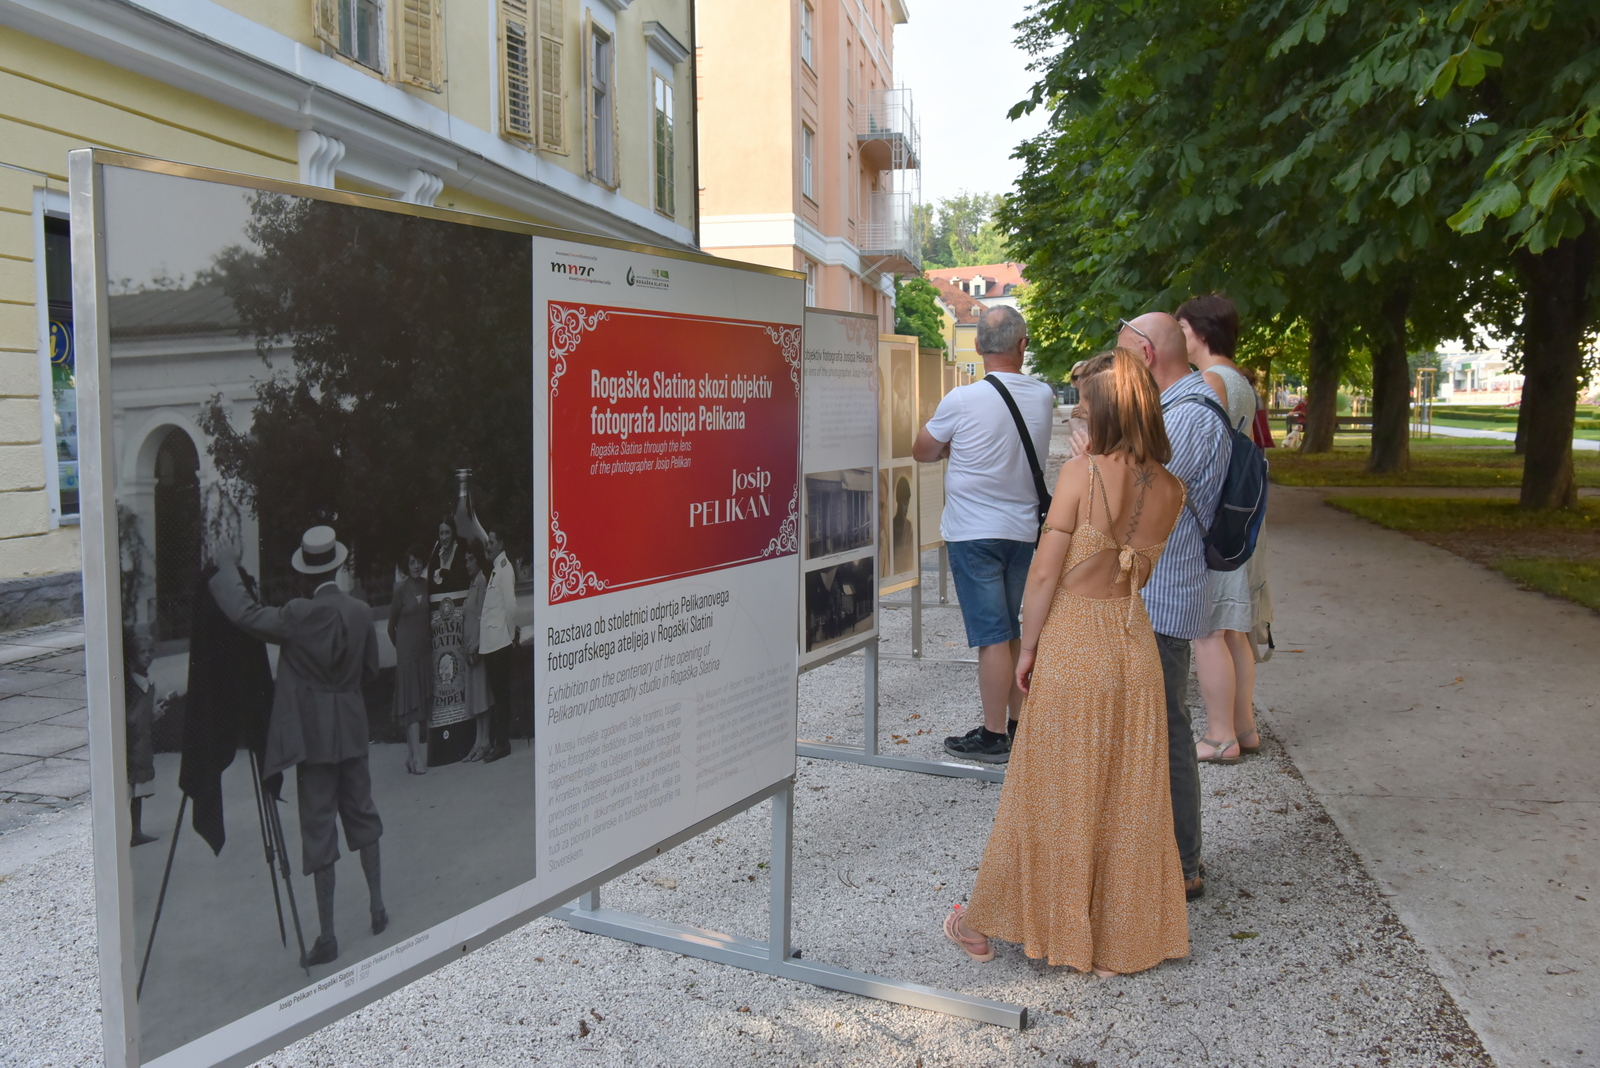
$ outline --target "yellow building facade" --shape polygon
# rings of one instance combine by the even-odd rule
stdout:
[[[894,86],[893,30],[909,19],[902,0],[696,0],[702,247],[718,255],[806,273],[810,305],[878,314],[883,332],[894,333],[893,275],[921,273],[912,221],[919,185],[919,139],[910,91]]]
[[[692,0],[233,0],[0,0],[0,630],[72,613],[78,596],[77,468],[66,162],[72,148],[101,147],[673,247],[697,246]],[[185,289],[192,278],[113,279],[126,292]]]

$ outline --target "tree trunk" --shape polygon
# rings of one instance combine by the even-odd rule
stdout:
[[[1369,473],[1403,472],[1409,469],[1410,403],[1410,375],[1406,349],[1408,312],[1411,295],[1409,284],[1399,284],[1389,291],[1382,303],[1382,318],[1372,350],[1373,368],[1373,420],[1371,434],[1371,447],[1367,469]]]
[[[1523,328],[1525,385],[1519,420],[1519,435],[1527,447],[1519,506],[1528,509],[1570,507],[1577,502],[1572,460],[1572,440],[1584,332],[1590,321],[1592,302],[1587,296],[1600,245],[1596,221],[1590,218],[1584,233],[1538,255],[1521,248],[1512,257],[1524,295]]]
[[[1309,346],[1309,368],[1307,384],[1307,409],[1304,439],[1301,449],[1303,453],[1330,452],[1333,448],[1337,411],[1337,394],[1340,377],[1344,340],[1337,319],[1331,316],[1322,316],[1312,322]]]

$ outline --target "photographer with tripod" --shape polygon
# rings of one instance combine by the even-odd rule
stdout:
[[[332,962],[339,955],[333,918],[334,864],[339,856],[335,815],[343,826],[347,847],[360,855],[370,894],[370,919],[374,935],[383,932],[389,921],[382,897],[378,840],[384,829],[372,799],[368,760],[368,725],[362,682],[378,674],[379,661],[371,608],[340,589],[334,577],[349,555],[330,526],[307,529],[291,561],[308,593],[279,608],[260,605],[239,576],[236,548],[218,553],[218,569],[210,588],[223,613],[244,631],[282,648],[261,774],[266,779],[295,766],[304,873],[314,877],[320,932],[303,963],[313,965]]]

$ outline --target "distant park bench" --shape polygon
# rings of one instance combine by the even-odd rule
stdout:
[[[1354,415],[1336,416],[1336,428],[1370,428],[1373,421],[1373,415]],[[1269,416],[1274,419],[1283,418],[1290,414],[1290,409],[1269,409]]]

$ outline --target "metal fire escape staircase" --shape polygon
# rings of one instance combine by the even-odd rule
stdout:
[[[875,90],[858,112],[858,150],[863,164],[878,171],[877,189],[869,193],[865,220],[857,231],[862,259],[878,261],[863,268],[863,275],[875,269],[886,273],[920,274],[922,269],[919,242],[915,226],[915,210],[920,202],[920,137],[909,88]]]

